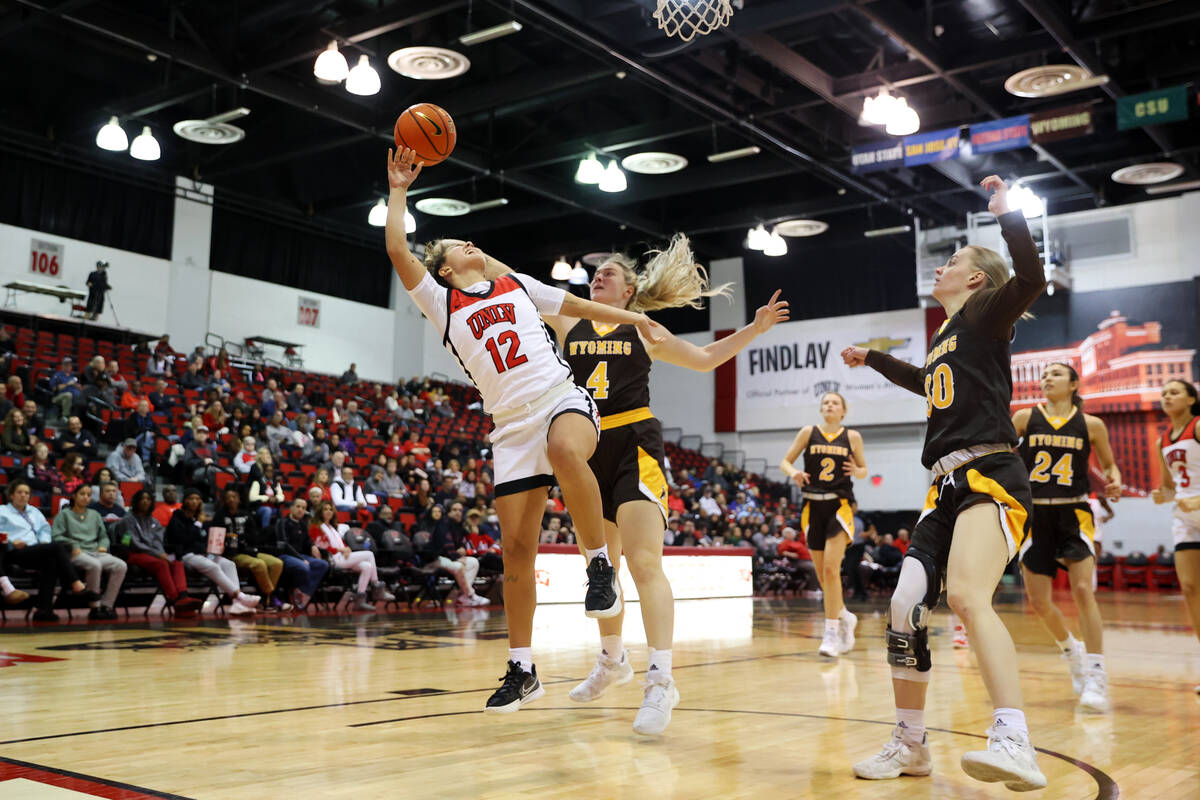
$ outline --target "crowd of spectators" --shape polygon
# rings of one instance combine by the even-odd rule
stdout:
[[[187,571],[198,574],[230,599],[232,613],[302,609],[334,571],[348,572],[356,610],[395,599],[380,577],[380,568],[400,565],[453,579],[458,603],[486,604],[475,588],[477,576],[502,573],[502,545],[486,444],[483,435],[429,436],[437,421],[479,411],[471,396],[452,398],[445,387],[418,377],[391,385],[361,382],[354,363],[336,380],[286,381],[284,373],[232,362],[225,351],[178,356],[166,337],[138,354],[136,374],[123,375],[118,361],[95,356],[80,370],[69,357],[39,375],[23,367],[11,336],[0,335],[0,453],[11,458],[6,495],[10,502],[0,508],[0,533],[9,533],[0,561],[37,573],[39,619],[49,619],[54,582],[87,598],[93,618],[110,619],[129,565],[151,577],[178,614],[194,613],[200,602],[188,594]],[[714,460],[704,470],[668,469],[669,511],[666,546],[753,546],[760,571],[794,573],[802,587],[817,587],[789,489]],[[902,542],[875,535],[860,523],[847,580],[863,591],[885,579]],[[575,543],[574,528],[557,488],[548,497],[541,542]],[[6,577],[0,577],[5,603],[25,602]],[[305,469],[305,486],[289,485],[281,470]],[[33,514],[44,515],[44,525],[25,522]]]

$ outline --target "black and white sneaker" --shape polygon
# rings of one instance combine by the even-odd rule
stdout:
[[[588,585],[585,600],[585,615],[591,618],[610,618],[619,614],[622,607],[618,575],[605,555],[598,553],[587,566]]]
[[[509,661],[507,674],[502,678],[502,686],[487,700],[484,711],[488,713],[498,714],[515,713],[523,705],[544,696],[545,691],[536,675],[536,666],[532,666],[532,672],[525,672],[517,662]]]

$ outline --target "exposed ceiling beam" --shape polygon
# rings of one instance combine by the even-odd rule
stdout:
[[[70,13],[56,16],[79,27],[165,58],[169,58],[221,81],[273,99],[386,141],[392,141],[391,128],[381,129],[358,108],[342,104],[334,105],[327,93],[318,93],[285,80],[265,74],[252,81],[245,75],[232,74],[210,54],[185,42],[174,41],[152,30],[132,27],[118,27],[105,15]],[[660,226],[635,215],[590,208],[568,194],[565,188],[539,177],[516,173],[506,173],[503,180],[534,194],[661,238],[666,238]],[[460,145],[449,161],[480,174],[493,174],[484,158]],[[22,4],[47,13],[56,13],[40,0],[16,0]]]
[[[922,62],[961,95],[995,119],[1003,118],[1004,114],[957,76],[946,72],[941,63],[940,56],[917,34],[910,30],[908,23],[892,10],[884,11],[881,3],[869,6],[856,6],[855,10],[876,25],[888,35],[903,45],[906,50]],[[1081,187],[1094,192],[1093,187],[1042,146],[1034,144],[1030,147],[1040,156]]]

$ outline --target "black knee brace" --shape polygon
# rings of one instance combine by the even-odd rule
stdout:
[[[928,645],[928,633],[927,624],[929,609],[924,603],[919,603],[908,612],[908,622],[913,631],[908,633],[895,630],[891,625],[890,612],[886,632],[887,660],[891,666],[914,668],[921,673],[931,670],[931,655]]]
[[[916,559],[925,570],[927,582],[927,588],[923,603],[927,610],[931,611],[937,607],[942,590],[942,576],[936,558],[916,547],[910,546],[907,551],[905,557]]]

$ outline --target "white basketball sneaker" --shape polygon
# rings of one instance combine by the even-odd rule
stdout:
[[[827,629],[824,633],[821,645],[818,650],[819,655],[831,658],[837,658],[841,651],[841,644],[840,629]]]
[[[1047,787],[1047,780],[1038,767],[1035,751],[1027,735],[1022,733],[1000,732],[994,727],[988,729],[987,750],[966,752],[961,759],[961,768],[972,778],[985,782],[1003,782],[1007,788],[1013,791],[1030,791]]]
[[[633,728],[636,733],[652,736],[661,734],[670,722],[672,709],[680,703],[680,695],[672,676],[652,671],[647,674],[643,702],[635,718]]]
[[[1083,642],[1075,641],[1071,647],[1063,652],[1061,656],[1068,664],[1074,693],[1078,695],[1083,691],[1086,674],[1085,660],[1086,652],[1086,647]]]
[[[570,699],[577,702],[591,702],[602,696],[609,687],[627,684],[634,678],[634,672],[628,658],[628,650],[623,650],[619,660],[610,657],[601,652],[594,666],[585,680],[569,691]]]
[[[954,649],[969,649],[969,639],[965,627],[959,622],[954,624],[952,643]]]
[[[851,651],[855,644],[855,632],[857,625],[857,616],[850,612],[845,611],[843,616],[839,618],[839,647],[840,653],[846,653]]]
[[[1085,711],[1096,713],[1105,713],[1109,711],[1110,705],[1107,689],[1107,677],[1103,669],[1091,669],[1085,676],[1084,685],[1079,698],[1079,707]]]
[[[901,728],[898,724],[894,729],[891,740],[885,744],[879,753],[855,764],[852,770],[857,777],[872,780],[896,779],[902,775],[925,776],[931,774],[932,768],[931,757],[927,742],[927,736],[923,735],[920,744],[914,745],[904,741]]]

